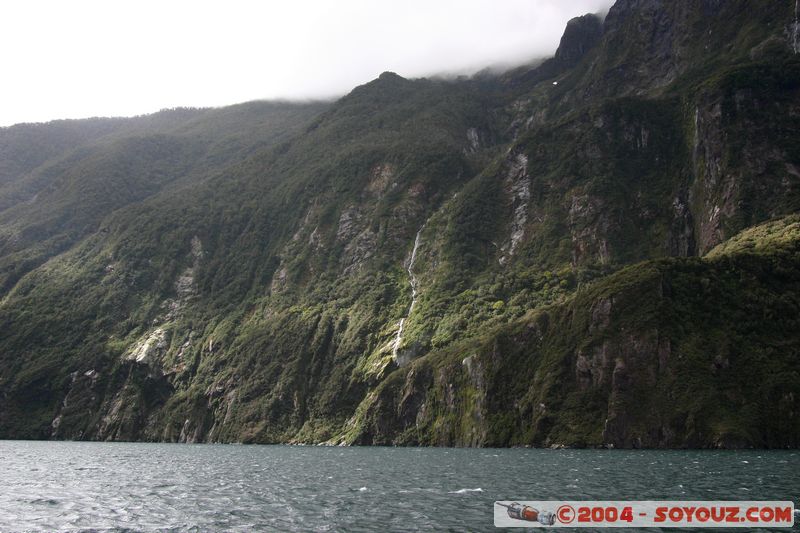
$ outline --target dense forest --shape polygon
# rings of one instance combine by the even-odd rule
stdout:
[[[618,0],[605,17],[589,15],[570,20],[554,58],[498,74],[483,72],[471,77],[408,79],[388,72],[333,102],[257,102],[216,109],[181,108],[133,118],[74,120],[0,128],[0,438],[406,445],[640,447],[797,447],[800,441],[800,65],[795,4],[791,0],[665,2],[658,0]]]

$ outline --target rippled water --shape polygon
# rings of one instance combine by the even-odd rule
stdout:
[[[330,448],[314,447],[0,441],[0,531],[128,530],[323,531],[492,531],[492,501],[512,499],[748,499],[795,500],[800,496],[800,452],[591,451],[582,450],[381,448]]]

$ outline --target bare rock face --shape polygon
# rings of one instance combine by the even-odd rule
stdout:
[[[673,217],[668,238],[667,246],[667,250],[670,256],[686,257],[691,256],[696,254],[696,246],[694,234],[694,218],[687,197],[689,195],[682,192],[675,196],[672,202]]]
[[[597,15],[588,14],[569,20],[554,57],[547,60],[517,78],[517,82],[534,83],[555,77],[575,66],[594,48],[599,44],[603,35],[603,23]]]
[[[610,370],[611,360],[609,357],[609,346],[605,343],[600,346],[596,346],[590,349],[586,349],[579,351],[576,357],[575,370],[576,381],[581,388],[585,390],[591,387],[599,387],[608,383],[611,374]]]
[[[699,99],[694,114],[693,148],[692,155],[694,178],[687,202],[693,209],[696,245],[701,255],[755,221],[778,216],[792,210],[800,183],[800,176],[792,162],[795,157],[763,122],[761,116],[768,112],[794,118],[800,111],[800,101],[795,97],[771,103],[756,95],[752,89],[743,87],[722,94],[708,93]]]
[[[569,226],[573,245],[572,258],[573,266],[590,262],[597,262],[601,264],[607,264],[612,258],[607,236],[611,226],[608,213],[601,199],[584,194],[577,194],[572,196],[569,208]]]
[[[632,335],[609,347],[605,351],[617,354],[613,361],[613,369],[611,373],[610,392],[607,410],[607,416],[603,430],[603,442],[618,447],[641,447],[646,436],[639,433],[641,421],[637,407],[632,400],[632,387],[654,387],[656,382],[656,369],[658,365],[658,332],[648,332],[643,335]],[[655,443],[648,443],[651,447]]]
[[[68,392],[62,401],[58,411],[51,423],[51,438],[80,439],[84,437],[85,428],[80,425],[80,420],[86,413],[97,409],[102,393],[102,384],[104,376],[93,368],[82,372],[77,371],[72,373]]]
[[[368,259],[373,256],[378,237],[376,233],[369,228],[366,228],[356,235],[346,246],[341,258],[341,263],[344,274],[348,275],[359,270]]]
[[[389,163],[384,163],[375,166],[372,171],[365,191],[369,197],[381,197],[396,184],[396,171],[395,166]]]
[[[359,232],[359,222],[361,221],[362,215],[358,208],[352,205],[343,210],[340,216],[336,233],[337,240],[342,241],[349,241]]]
[[[481,145],[480,137],[479,133],[477,129],[473,127],[468,128],[466,136],[468,143],[468,147],[464,149],[467,154],[475,153],[480,149]]]
[[[700,177],[695,183],[692,196],[702,200],[703,209],[697,222],[699,229],[698,234],[699,240],[698,244],[701,253],[708,251],[724,239],[725,231],[724,222],[736,212],[736,202],[739,191],[737,179],[724,169],[722,161],[724,146],[721,123],[722,111],[720,102],[716,101],[697,108],[695,114],[695,141],[693,155],[695,166]]]
[[[523,154],[517,154],[509,157],[508,168],[504,181],[504,186],[512,211],[512,216],[510,224],[510,236],[501,248],[501,255],[499,261],[501,265],[507,263],[514,254],[525,235],[531,191],[531,179],[527,172],[528,158]]]
[[[206,429],[202,424],[197,424],[194,420],[187,418],[185,420],[178,438],[178,442],[183,443],[193,443],[202,442],[204,438]]]
[[[398,421],[403,428],[415,427],[424,422],[426,412],[425,408],[426,392],[431,383],[431,374],[423,370],[411,369],[407,376],[401,392],[401,397],[397,409],[397,413]]]
[[[596,46],[599,42],[603,34],[603,26],[601,21],[596,15],[589,14],[571,19],[567,24],[554,57],[556,61],[565,66],[574,66],[585,56],[587,52]]]
[[[608,46],[624,46],[622,42],[627,42],[628,49],[614,50],[620,55],[628,54],[635,55],[638,61],[635,68],[630,64],[623,64],[609,73],[605,86],[599,86],[593,91],[621,91],[626,94],[639,93],[645,88],[663,87],[674,81],[688,65],[686,60],[690,53],[687,46],[689,25],[686,19],[696,8],[689,9],[681,3],[666,2],[662,0],[624,0],[615,2],[609,11],[604,22],[604,30],[608,38]]]
[[[610,324],[614,300],[612,295],[608,297],[599,299],[592,307],[591,318],[592,319],[589,328],[589,332],[591,333],[604,331]]]
[[[190,251],[191,265],[185,268],[174,282],[175,298],[167,298],[161,305],[164,315],[154,320],[154,324],[173,321],[181,315],[182,311],[191,300],[197,296],[197,289],[195,280],[204,254],[202,244],[199,238],[195,234],[190,241]]]
[[[145,337],[138,342],[123,358],[130,360],[143,365],[147,365],[155,368],[160,362],[161,358],[165,354],[167,346],[167,332],[162,328],[156,328]]]

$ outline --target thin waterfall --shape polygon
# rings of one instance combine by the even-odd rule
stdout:
[[[411,303],[405,317],[401,318],[393,345],[392,352],[393,359],[397,362],[398,351],[401,344],[406,320],[410,317],[417,300],[418,288],[418,281],[413,271],[413,268],[416,261],[417,253],[421,240],[421,235],[428,221],[425,222],[419,230],[416,235],[412,252],[411,257],[408,264],[407,271],[409,275],[409,281],[411,288],[412,298]]]
[[[795,0],[795,15],[793,33],[793,50],[795,54],[800,53],[800,21],[798,21],[798,16],[800,9],[800,0]]]

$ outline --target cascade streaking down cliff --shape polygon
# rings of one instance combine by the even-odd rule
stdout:
[[[411,302],[405,316],[399,321],[397,334],[393,343],[392,350],[392,354],[393,358],[397,364],[402,366],[403,362],[399,354],[405,322],[411,315],[416,304],[418,291],[417,284],[417,279],[413,271],[417,253],[420,243],[422,231],[425,229],[425,223],[416,234],[412,251],[408,264],[407,270],[409,278],[409,283],[411,290]]]

